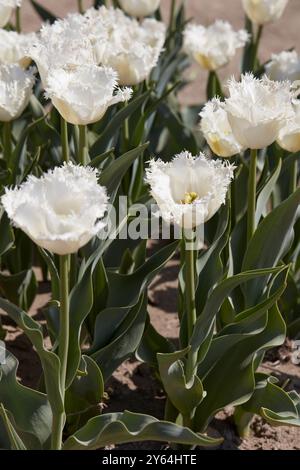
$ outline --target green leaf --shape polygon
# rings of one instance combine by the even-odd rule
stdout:
[[[60,296],[60,284],[58,271],[55,265],[55,263],[53,257],[50,253],[43,249],[39,247],[39,252],[44,260],[46,264],[50,274],[51,281],[51,285],[52,299],[55,300],[59,300]]]
[[[68,438],[63,447],[64,450],[92,450],[112,444],[116,444],[140,441],[167,441],[171,442],[191,445],[214,446],[221,443],[222,439],[214,439],[197,434],[186,428],[164,421],[160,421],[151,416],[132,413],[126,411],[123,413],[116,413],[106,414],[93,418],[82,428],[73,435]]]
[[[263,188],[262,189],[259,195],[257,200],[257,204],[255,216],[255,222],[256,226],[257,226],[259,222],[262,215],[265,215],[266,207],[270,197],[275,187],[277,181],[279,177],[281,170],[282,163],[280,158],[276,167],[273,171],[270,177]]]
[[[107,150],[107,146],[110,144],[111,140],[117,136],[118,132],[125,120],[129,117],[146,102],[150,95],[150,91],[148,91],[143,94],[132,100],[118,112],[116,114],[111,120],[102,133],[94,143],[90,150],[90,155],[92,159],[101,153]]]
[[[111,165],[102,172],[99,179],[99,183],[107,188],[109,194],[112,194],[119,186],[124,175],[135,159],[145,151],[149,144],[146,143],[124,154],[120,157],[115,160]]]
[[[14,235],[13,230],[11,226],[10,221],[5,211],[3,213],[0,219],[0,257],[2,256],[13,247],[14,243]]]
[[[18,365],[18,361],[7,349],[5,353],[6,362],[0,366],[0,401],[9,413],[10,419],[16,431],[22,440],[27,449],[40,449],[45,446],[51,435],[52,412],[48,401],[46,395],[24,386],[19,383],[16,376]]]
[[[215,71],[209,72],[209,76],[207,86],[207,100],[211,100],[213,98],[217,96],[221,98],[223,97],[223,93],[221,84],[217,74]]]
[[[201,381],[198,376],[194,376],[192,383],[187,383],[184,369],[184,365],[181,360],[186,356],[190,348],[189,347],[183,350],[165,354],[158,353],[157,358],[159,366],[160,376],[169,399],[172,403],[180,412],[183,416],[189,416],[201,402],[205,395]]]
[[[33,7],[42,20],[51,24],[55,22],[57,18],[57,17],[53,15],[50,11],[42,6],[37,2],[34,0],[30,0],[31,3]]]
[[[29,269],[12,275],[4,274],[0,273],[0,293],[13,303],[28,311],[35,297],[37,289],[37,282],[33,270]]]
[[[63,411],[63,405],[62,398],[59,391],[59,380],[60,362],[56,354],[50,351],[46,350],[44,346],[43,333],[41,325],[19,308],[8,301],[4,299],[0,298],[0,308],[6,312],[24,332],[34,346],[42,364],[45,382],[48,392],[48,398],[54,410],[58,413]]]
[[[300,188],[286,200],[272,211],[259,225],[250,242],[244,257],[242,269],[244,271],[263,268],[270,268],[276,265],[290,246],[293,233],[293,229],[300,203]],[[265,280],[261,279],[255,279],[250,283],[245,284],[244,289],[244,293],[247,305],[254,304],[260,296],[266,284],[268,278],[266,275]]]
[[[2,403],[0,405],[0,416],[2,419],[8,436],[11,444],[11,450],[26,450],[26,448],[22,440],[13,426],[4,407]]]

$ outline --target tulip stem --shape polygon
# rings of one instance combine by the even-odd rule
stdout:
[[[247,226],[247,243],[249,243],[254,233],[255,229],[255,222],[256,200],[256,177],[257,155],[257,150],[251,150],[250,159],[249,179],[248,182],[248,203]]]
[[[195,290],[195,251],[193,246],[188,246],[195,242],[191,240],[185,239],[185,288],[186,310],[188,341],[191,338],[196,321],[197,317],[196,313]],[[193,377],[195,370],[197,362],[197,353],[189,351],[186,366],[186,378],[187,382],[191,381]]]
[[[296,191],[297,187],[298,171],[298,164],[296,159],[292,164],[291,170],[290,181],[290,194],[292,194]]]
[[[256,70],[258,62],[258,54],[259,46],[263,31],[263,26],[261,25],[259,25],[254,43],[253,62],[253,69]]]
[[[64,404],[65,398],[66,379],[69,342],[69,261],[70,255],[62,255],[60,258],[60,317],[59,340],[59,347],[58,354],[60,361],[60,389],[63,402]],[[62,441],[63,429],[65,421],[65,412],[56,415],[54,412],[53,421],[52,444],[52,449],[60,450],[62,446]]]
[[[78,159],[78,163],[79,163],[85,166],[87,163],[86,159],[87,145],[87,129],[85,125],[79,125],[79,140]]]
[[[65,162],[69,162],[69,155],[68,136],[68,127],[67,123],[63,117],[61,115],[61,139],[62,153],[63,161]]]
[[[19,7],[16,8],[15,17],[16,22],[15,25],[16,31],[19,33],[21,33],[21,8]]]
[[[84,13],[83,0],[78,0],[78,10],[80,14],[83,14]]]
[[[172,31],[175,29],[176,23],[175,25],[176,17],[175,19],[176,5],[176,0],[172,0],[170,12],[170,24],[169,22],[170,31]]]
[[[3,123],[3,156],[8,165],[11,159],[12,151],[12,126],[10,121]]]

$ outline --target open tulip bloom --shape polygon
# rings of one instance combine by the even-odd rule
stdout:
[[[153,13],[158,9],[160,4],[160,0],[119,0],[119,3],[123,10],[130,15],[134,16],[138,18],[139,18],[151,15]]]
[[[214,71],[226,65],[234,56],[237,50],[245,46],[249,39],[249,34],[244,30],[234,31],[230,23],[218,19],[216,22],[206,27],[202,25],[191,24],[187,25],[184,31],[184,48],[187,54],[203,68],[210,71]]]
[[[16,8],[21,6],[21,4],[22,0],[0,0],[0,28],[4,27],[9,21],[11,16],[13,12]]]
[[[278,54],[272,54],[271,59],[265,66],[265,70],[266,74],[271,80],[278,81],[283,81],[288,80],[292,82],[300,79],[300,58],[297,52],[295,50],[291,51],[283,51]]]
[[[18,64],[12,64],[10,65],[0,65],[0,121],[5,122],[11,121],[19,117],[28,104],[32,92],[32,88],[35,81],[34,74],[36,69],[32,68],[26,72]]]
[[[7,31],[3,29],[0,29],[0,64],[14,64],[18,63],[21,67],[25,68],[31,63],[31,59],[28,55],[28,50],[36,40],[36,33],[20,34],[14,31]]]

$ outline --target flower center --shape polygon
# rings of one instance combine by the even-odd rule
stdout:
[[[185,195],[184,199],[180,200],[180,203],[183,204],[191,204],[200,197],[199,196],[196,192],[186,192]]]

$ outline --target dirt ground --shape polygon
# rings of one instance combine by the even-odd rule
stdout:
[[[139,362],[133,357],[128,360],[117,369],[107,384],[106,389],[108,396],[105,412],[123,411],[125,409],[135,412],[150,414],[163,419],[165,396],[160,384],[155,378],[147,365]],[[236,432],[231,416],[233,410],[229,408],[217,415],[211,424],[209,434],[216,437],[223,436],[224,442],[217,450],[300,450],[300,428],[284,427],[273,428],[267,424],[259,417],[255,417],[252,426],[252,436],[246,439],[240,439]],[[179,324],[176,311],[176,300],[178,265],[177,261],[170,261],[167,266],[154,280],[149,291],[150,304],[149,311],[153,325],[163,335],[172,340],[177,339]],[[7,331],[6,342],[7,347],[19,360],[18,377],[24,385],[35,387],[38,382],[41,371],[38,358],[29,341],[5,314],[2,316],[4,327]],[[300,366],[293,365],[290,359],[292,352],[288,341],[283,347],[268,354],[262,370],[278,377],[281,384],[289,380],[288,389],[294,389],[300,394]],[[49,285],[41,282],[38,295],[31,309],[30,314],[41,323],[45,323],[42,312],[42,307],[50,300]],[[117,447],[121,449],[162,449],[161,443],[150,443],[134,443]]]
[[[283,17],[277,22],[265,27],[260,52],[260,57],[264,62],[270,58],[271,53],[277,53],[283,50],[295,47],[300,53],[300,37],[299,32],[300,10],[300,0],[290,0]],[[192,18],[196,22],[207,25],[213,22],[217,19],[223,19],[231,22],[236,29],[242,28],[244,24],[244,15],[240,0],[185,0],[187,5],[188,17]],[[187,73],[187,78],[194,83],[187,86],[181,96],[182,102],[186,104],[201,102],[205,99],[205,92],[207,76],[206,72],[201,70],[198,66],[192,66]],[[36,1],[61,17],[65,16],[68,12],[77,11],[77,0],[38,0]],[[22,13],[22,19],[23,29],[27,31],[36,30],[40,27],[40,21],[30,4],[30,0],[23,0],[24,7]],[[221,70],[221,77],[224,81],[233,74],[238,74],[240,59],[240,53],[238,53],[232,62]],[[161,4],[164,17],[167,21],[170,5],[170,0],[161,0]],[[86,9],[93,4],[93,0],[84,0],[84,5]]]

